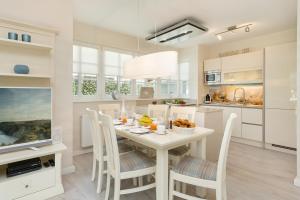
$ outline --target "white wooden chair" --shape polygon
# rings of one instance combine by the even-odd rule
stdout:
[[[148,116],[156,118],[161,118],[165,121],[163,122],[168,122],[168,114],[169,106],[167,105],[157,105],[149,104],[148,107]]]
[[[121,190],[121,180],[125,179],[136,178],[147,175],[155,174],[155,162],[140,152],[135,151],[124,154],[118,154],[118,150],[117,139],[111,116],[100,113],[100,123],[102,127],[105,139],[106,146],[106,150],[108,154],[107,184],[106,189],[105,200],[108,200],[109,196],[110,188],[110,183],[111,177],[114,178],[114,200],[119,200],[121,194],[128,194],[142,191],[150,189],[155,187],[155,182],[147,185],[128,189]]]
[[[236,114],[232,113],[227,121],[221,146],[218,162],[217,164],[209,161],[203,160],[189,156],[187,156],[180,161],[177,165],[170,173],[170,179],[169,200],[173,200],[173,195],[184,199],[193,200],[201,200],[201,198],[194,197],[174,190],[174,181],[179,181],[184,183],[193,185],[205,188],[214,189],[216,190],[216,200],[227,200],[226,183],[226,166],[229,146],[232,130],[234,120],[237,116]]]
[[[102,188],[103,177],[104,171],[104,164],[107,160],[106,152],[104,142],[104,138],[103,134],[99,125],[99,119],[98,112],[94,110],[88,109],[87,107],[86,112],[88,115],[91,127],[91,132],[93,144],[93,161],[92,176],[91,180],[94,181],[96,175],[97,165],[98,163],[98,176],[97,193],[100,193]],[[120,153],[125,153],[133,150],[131,147],[123,143],[119,143],[119,147]]]
[[[119,103],[115,103],[113,104],[100,104],[98,105],[99,111],[100,111],[105,114],[110,115],[113,119],[116,118],[117,118],[121,116],[121,105]]]
[[[194,122],[196,113],[196,107],[184,106],[171,106],[170,113],[170,117],[174,120],[178,118],[187,119]],[[177,164],[182,157],[186,155],[190,154],[190,150],[189,146],[182,146],[177,148],[169,150],[169,156],[171,163],[171,165],[173,165]]]

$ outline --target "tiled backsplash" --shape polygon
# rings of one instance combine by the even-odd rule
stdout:
[[[236,90],[236,98],[237,102],[242,102],[244,101],[243,96],[243,89],[245,92],[245,99],[246,103],[252,104],[255,105],[262,105],[263,103],[263,85],[222,85],[224,86],[215,87],[211,87],[209,91],[209,92],[212,97],[214,102],[233,102],[234,100],[234,94]]]

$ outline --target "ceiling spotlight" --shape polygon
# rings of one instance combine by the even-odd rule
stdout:
[[[250,32],[250,27],[248,26],[245,27],[245,32]]]
[[[222,35],[227,33],[229,32],[233,34],[236,33],[237,30],[242,30],[242,28],[243,28],[245,32],[250,32],[250,26],[254,25],[252,24],[245,24],[247,25],[236,26],[238,25],[231,26],[226,28],[226,30],[222,32],[216,33],[216,37],[220,40],[224,39],[222,37]]]

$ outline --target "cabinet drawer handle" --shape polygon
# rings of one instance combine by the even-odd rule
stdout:
[[[29,188],[29,187],[28,183],[26,186],[25,184],[25,188]]]

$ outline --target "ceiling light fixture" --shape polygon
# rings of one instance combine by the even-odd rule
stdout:
[[[245,32],[250,32],[250,27],[248,26],[245,27]]]
[[[133,79],[149,79],[166,78],[174,76],[177,74],[178,56],[177,51],[160,51],[162,52],[157,52],[137,57],[125,63],[123,67],[123,77]],[[138,21],[140,16],[140,7],[139,0],[137,1]],[[140,46],[139,37],[138,33],[138,52],[140,51],[139,46]],[[138,22],[139,28],[140,26],[139,20]],[[156,31],[156,23],[155,25],[155,33]]]
[[[229,32],[234,33],[236,33],[233,31],[238,30],[242,28],[245,28],[245,32],[247,33],[250,32],[250,26],[254,25],[252,24],[245,24],[247,25],[238,26],[234,25],[234,26],[227,27],[227,30],[222,32],[217,33],[216,36],[218,39],[218,40],[222,40],[223,36],[222,38],[222,35]]]
[[[218,39],[218,40],[222,40],[223,39],[222,35],[216,35]]]

